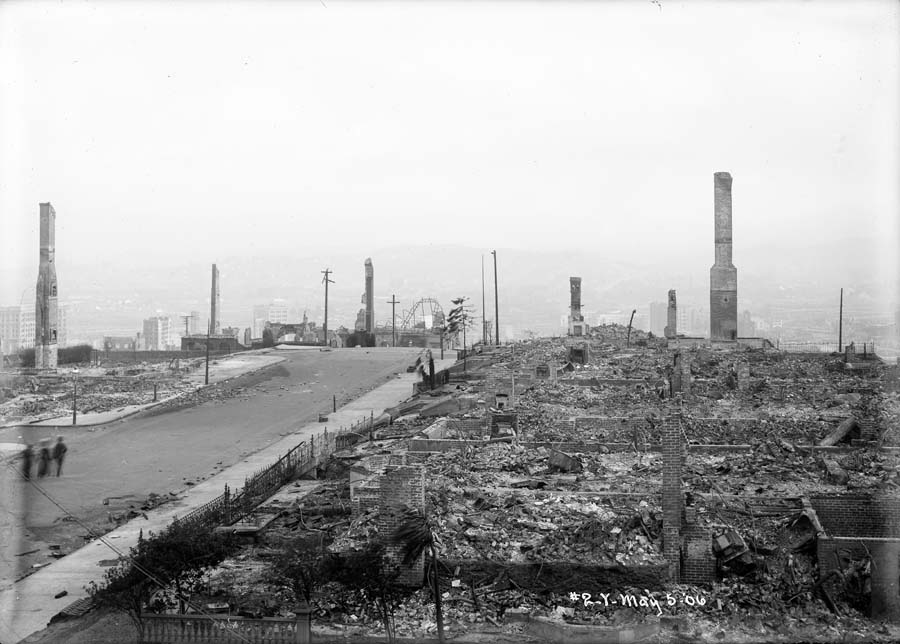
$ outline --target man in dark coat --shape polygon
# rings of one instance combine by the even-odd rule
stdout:
[[[37,474],[39,478],[41,478],[48,474],[49,466],[52,457],[49,448],[46,443],[43,443],[39,451],[38,471]]]
[[[33,460],[34,458],[34,452],[31,444],[27,444],[21,455],[23,462],[23,475],[26,480],[30,479]]]
[[[56,477],[60,476],[63,463],[67,451],[67,447],[63,441],[63,437],[59,436],[56,444],[54,447],[52,456],[57,465]]]

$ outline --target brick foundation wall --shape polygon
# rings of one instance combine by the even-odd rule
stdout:
[[[900,538],[900,497],[849,496],[820,496],[810,497],[810,501],[828,537],[851,537]]]
[[[712,584],[716,578],[716,560],[712,548],[712,536],[709,529],[698,526],[690,526],[683,529],[684,543],[682,557],[681,583],[700,585]]]
[[[420,586],[424,578],[424,555],[409,566],[402,566],[402,550],[401,545],[393,542],[392,536],[400,524],[400,516],[396,509],[402,505],[417,508],[424,512],[425,508],[425,488],[424,467],[420,465],[387,466],[379,482],[379,514],[377,523],[379,534],[384,538],[388,557],[392,562],[401,567],[400,583],[412,586]]]

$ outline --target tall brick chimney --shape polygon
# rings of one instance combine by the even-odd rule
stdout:
[[[737,272],[732,260],[732,176],[726,172],[716,172],[714,176],[714,222],[715,262],[710,271],[710,340],[715,341],[735,341],[737,337]]]

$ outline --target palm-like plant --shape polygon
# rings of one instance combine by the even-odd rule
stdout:
[[[403,565],[410,565],[425,553],[430,559],[430,567],[433,572],[430,583],[435,603],[436,624],[439,642],[444,643],[443,619],[438,562],[438,553],[442,544],[432,525],[419,509],[406,506],[402,506],[400,510],[401,518],[400,524],[394,535],[395,540],[402,545],[403,559]]]

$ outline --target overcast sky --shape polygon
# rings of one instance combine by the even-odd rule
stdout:
[[[38,202],[51,201],[57,212],[58,258],[74,265],[115,259],[126,279],[182,257],[215,262],[216,256],[399,244],[462,243],[478,247],[559,248],[569,245],[622,257],[678,248],[712,257],[714,171],[730,171],[734,178],[735,256],[739,266],[738,244],[764,246],[771,237],[796,237],[800,244],[852,236],[870,238],[886,272],[896,275],[900,202],[900,5],[896,2],[791,2],[371,3],[325,0],[300,3],[0,2],[0,253],[4,275],[0,303],[16,303],[37,272]]]

